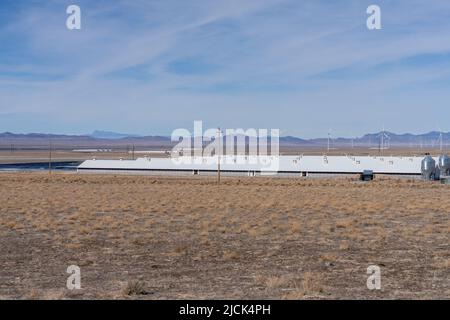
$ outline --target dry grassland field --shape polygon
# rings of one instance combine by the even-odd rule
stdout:
[[[370,183],[359,182],[356,177],[314,179],[302,178],[223,177],[219,187],[214,177],[171,177],[92,175],[60,173],[1,173],[0,181],[0,298],[39,299],[314,299],[432,299],[450,299],[450,186],[414,180],[378,177]],[[366,285],[367,269],[371,264],[381,267],[381,290],[369,290]],[[68,265],[78,265],[81,269],[81,290],[67,290]]]

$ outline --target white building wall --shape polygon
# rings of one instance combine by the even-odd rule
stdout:
[[[269,156],[265,157],[249,156],[221,156],[221,170],[226,171],[287,172],[338,173],[360,173],[364,170],[371,170],[375,173],[402,174],[420,174],[422,157],[344,156]],[[217,171],[217,157],[189,157],[167,158],[150,158],[146,157],[133,160],[88,160],[82,163],[78,168],[82,170],[129,170],[188,171],[192,170],[207,171]]]

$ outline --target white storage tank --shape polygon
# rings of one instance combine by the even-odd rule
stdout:
[[[436,178],[436,162],[432,157],[428,155],[422,160],[421,165],[421,170],[422,178],[425,180],[435,180]]]
[[[439,157],[438,164],[440,172],[441,175],[448,176],[450,172],[450,157],[446,154],[444,154]]]

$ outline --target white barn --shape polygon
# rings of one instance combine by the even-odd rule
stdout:
[[[300,173],[305,175],[310,173],[335,174],[346,174],[361,173],[365,170],[370,170],[377,174],[410,175],[420,175],[423,157],[411,156],[406,157],[394,156],[301,156],[220,156],[220,168],[222,172],[271,174],[272,173]],[[86,160],[78,167],[78,171],[167,171],[200,173],[205,172],[216,172],[218,168],[218,157],[191,157],[184,156],[172,158],[155,158],[145,157],[134,160]]]

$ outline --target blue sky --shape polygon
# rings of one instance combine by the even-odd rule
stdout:
[[[112,1],[58,0],[0,0],[0,131],[84,134],[96,129],[143,134],[169,134],[176,128],[193,128],[193,120],[204,120],[204,127],[243,128],[280,128],[283,135],[293,135],[308,138],[325,136],[330,128],[335,136],[351,137],[380,130],[383,125],[390,131],[419,133],[439,129],[450,131],[450,57],[450,1],[351,0],[339,1],[311,0],[193,0],[187,1],[157,0]],[[71,4],[80,5],[82,13],[82,30],[69,31],[66,27],[66,7]],[[382,30],[369,31],[366,27],[366,8],[371,4],[380,5],[382,14]]]

